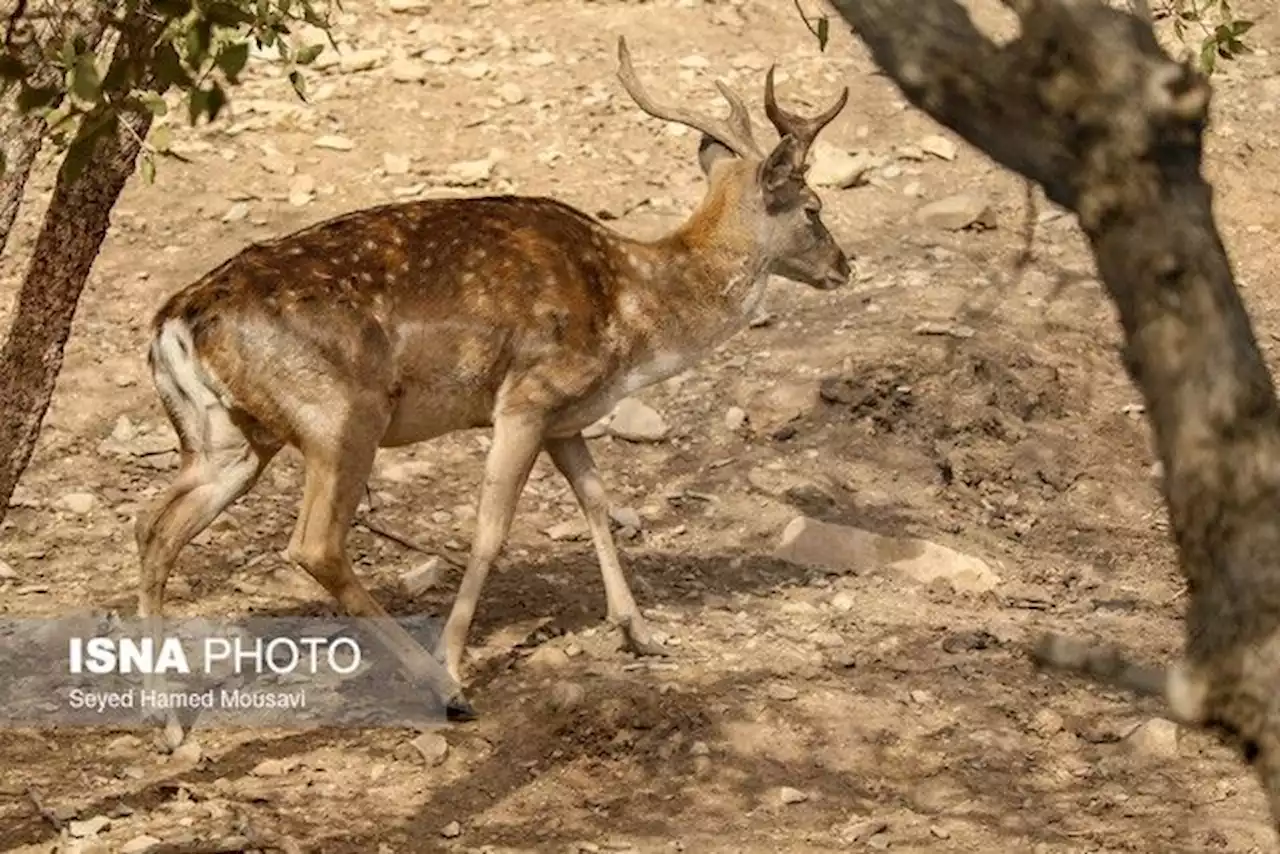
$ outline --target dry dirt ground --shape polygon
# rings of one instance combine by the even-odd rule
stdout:
[[[85,729],[9,732],[0,741],[0,842],[7,851],[117,851],[144,834],[167,841],[215,840],[249,826],[317,852],[794,852],[860,850],[989,852],[1274,851],[1259,791],[1232,754],[1199,734],[1141,740],[1128,734],[1160,710],[1030,668],[1020,645],[1044,627],[1108,637],[1157,659],[1179,648],[1182,589],[1168,540],[1145,422],[1117,358],[1117,326],[1073,221],[1039,205],[1032,262],[1015,271],[1028,217],[1024,186],[961,143],[953,161],[918,150],[939,128],[907,106],[846,31],[821,55],[788,2],[441,0],[408,9],[350,0],[337,29],[347,61],[314,74],[312,105],[299,104],[274,69],[259,63],[226,122],[175,136],[190,164],[164,162],[156,185],[130,184],[86,294],[42,442],[2,531],[0,611],[42,617],[85,606],[132,613],[137,509],[173,475],[175,442],[144,371],[148,319],[166,295],[246,245],[340,212],[415,194],[551,193],[640,236],[672,228],[702,192],[693,139],[639,114],[613,78],[615,38],[627,34],[641,74],[659,91],[699,105],[714,104],[713,74],[760,99],[766,65],[777,59],[781,97],[812,110],[848,84],[851,104],[825,134],[832,146],[880,158],[863,186],[824,190],[827,223],[857,260],[856,282],[831,294],[774,281],[767,322],[747,330],[695,370],[641,395],[672,427],[664,442],[592,441],[617,504],[639,512],[643,530],[622,545],[638,598],[675,653],[661,668],[637,663],[602,628],[604,596],[589,543],[544,533],[577,514],[569,491],[543,460],[525,494],[504,561],[485,592],[468,667],[480,721],[445,729],[448,757],[430,767],[408,746],[411,730],[197,731],[200,757],[164,757],[142,733]],[[1220,222],[1263,345],[1271,355],[1280,325],[1277,116],[1280,64],[1265,53],[1243,57],[1220,74],[1207,156]],[[332,612],[324,592],[282,559],[300,490],[297,456],[284,455],[246,498],[185,552],[170,588],[170,614]],[[372,483],[375,520],[456,561],[465,556],[486,438],[474,433],[382,455]],[[773,555],[784,526],[799,513],[887,534],[921,537],[986,561],[1002,579],[993,590],[975,594],[862,566],[840,572],[793,565]],[[414,599],[399,582],[424,556],[357,526],[350,539],[361,575],[396,613],[445,613],[458,572]],[[990,227],[953,231],[917,222],[919,205],[961,191],[990,202]],[[52,177],[47,168],[36,180],[0,286],[11,297]],[[111,819],[91,840],[68,844],[30,805],[29,786],[54,816]],[[1280,46],[1280,13],[1254,1],[1255,45]],[[351,146],[316,146],[335,135]]]

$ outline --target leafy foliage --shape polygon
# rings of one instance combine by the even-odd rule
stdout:
[[[26,0],[10,16],[0,54],[0,97],[8,97],[14,88],[20,111],[41,113],[47,124],[48,138],[66,153],[63,168],[74,178],[100,135],[117,132],[123,111],[148,110],[158,119],[169,112],[165,95],[179,91],[189,124],[215,120],[229,100],[228,91],[238,85],[255,47],[281,65],[299,98],[306,98],[302,68],[317,59],[324,44],[298,44],[291,36],[299,26],[309,25],[331,43],[328,0],[124,0],[81,4],[106,18],[106,34],[96,49],[87,43],[82,27],[66,33],[58,24],[74,19],[76,0]],[[147,181],[154,179],[156,155],[170,156],[171,127],[156,123],[140,158],[140,167]],[[126,27],[136,29],[148,22],[159,36],[139,52],[119,49]]]

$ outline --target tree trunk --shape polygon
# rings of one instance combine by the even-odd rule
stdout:
[[[0,253],[4,252],[10,232],[18,214],[27,180],[41,146],[46,128],[45,120],[39,115],[19,112],[15,88],[14,94],[0,104],[0,152],[4,157],[4,170],[0,177]],[[42,57],[43,47],[38,40],[34,12],[29,12],[5,22],[8,52],[31,70],[26,81],[36,88],[58,84],[60,73]],[[49,20],[41,20],[46,32],[81,32],[91,50],[97,48],[105,32],[112,4],[80,3],[62,11],[56,27],[49,26]]]
[[[1143,396],[1165,473],[1163,490],[1189,591],[1185,661],[1157,682],[1177,716],[1207,725],[1243,748],[1268,790],[1274,820],[1280,820],[1280,622],[1280,407],[1213,220],[1211,190],[1199,171],[1211,89],[1204,78],[1165,55],[1146,22],[1092,0],[1005,0],[1021,17],[1021,33],[1012,43],[998,47],[983,36],[955,0],[831,0],[878,62],[911,101],[1002,164],[1039,183],[1052,200],[1075,212],[1089,240],[1102,281],[1119,312],[1125,340],[1124,363]]]
[[[153,117],[148,110],[120,112],[118,128],[98,139],[78,176],[69,181],[65,169],[60,173],[15,306],[8,336],[0,353],[0,522],[4,517],[13,492],[32,455],[44,416],[52,397],[80,295],[106,234],[112,209],[131,174]],[[117,52],[126,52],[123,58],[146,56],[159,33],[159,24],[139,15],[122,30]]]

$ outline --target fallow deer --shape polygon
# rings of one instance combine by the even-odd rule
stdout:
[[[580,211],[548,198],[506,196],[394,203],[342,215],[275,240],[250,246],[169,299],[157,314],[148,358],[157,391],[181,444],[181,469],[175,481],[139,519],[140,617],[161,619],[165,581],[180,550],[251,486],[285,443],[297,447],[304,460],[304,494],[287,553],[354,617],[367,618],[406,674],[433,691],[455,721],[475,716],[460,684],[464,646],[486,576],[504,544],[526,477],[542,449],[566,478],[587,521],[602,574],[609,618],[636,654],[662,653],[638,611],[611,537],[606,492],[582,432],[623,397],[683,371],[747,324],[772,273],[823,290],[846,282],[850,263],[820,218],[821,200],[806,182],[806,155],[816,136],[845,107],[848,89],[818,117],[804,118],[777,106],[772,67],[765,79],[765,111],[781,139],[766,153],[756,141],[742,98],[717,80],[730,114],[722,120],[657,101],[638,81],[625,40],[618,39],[621,85],[644,113],[700,131],[699,163],[709,182],[704,200],[683,225],[659,239],[643,241],[618,234]],[[378,448],[414,444],[452,431],[492,426],[469,561],[434,657],[389,617],[356,577],[344,545]]]

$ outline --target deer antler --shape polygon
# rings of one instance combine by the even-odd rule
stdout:
[[[749,114],[742,99],[720,80],[714,84],[730,106],[730,114],[726,121],[689,111],[670,105],[657,103],[645,89],[636,75],[624,37],[619,37],[618,46],[619,69],[618,76],[625,89],[642,111],[657,118],[678,123],[699,131],[724,145],[740,157],[761,157],[763,153],[754,138]]]
[[[849,91],[846,86],[832,107],[817,116],[806,118],[786,111],[777,104],[774,87],[774,65],[767,71],[765,93],[765,110],[768,118],[782,137],[790,135],[801,145],[800,163],[819,132],[835,118],[847,103]]]

